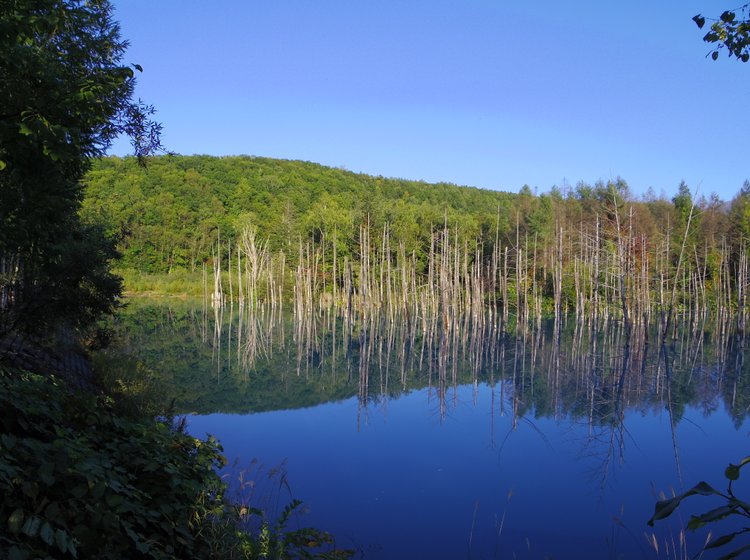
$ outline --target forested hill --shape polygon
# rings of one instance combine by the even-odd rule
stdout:
[[[223,240],[233,238],[248,224],[255,225],[271,251],[286,249],[293,256],[300,241],[322,236],[339,238],[341,248],[356,240],[359,224],[368,222],[377,229],[387,222],[394,236],[405,243],[408,252],[419,250],[425,237],[429,237],[431,226],[457,225],[462,236],[475,239],[484,231],[494,237],[499,208],[504,231],[515,221],[514,204],[517,195],[443,183],[437,184],[370,176],[308,162],[252,157],[164,156],[151,159],[146,169],[140,167],[134,158],[102,158],[87,175],[83,214],[86,219],[104,222],[115,233],[125,235],[121,248],[124,266],[147,272],[166,272],[175,268],[192,269],[211,256],[211,247],[220,235]]]
[[[247,157],[165,156],[152,159],[145,170],[133,159],[108,158],[98,161],[86,178],[86,194],[82,210],[84,221],[102,223],[112,234],[121,236],[122,267],[150,273],[209,270],[233,271],[244,291],[237,296],[264,300],[290,296],[292,277],[295,295],[307,294],[308,302],[332,290],[334,298],[355,295],[375,306],[428,302],[434,306],[440,298],[453,298],[440,305],[466,306],[468,301],[502,303],[504,316],[510,309],[541,314],[543,302],[555,309],[600,309],[608,314],[613,306],[641,317],[646,311],[700,303],[701,307],[745,308],[750,288],[750,183],[746,182],[729,203],[713,197],[694,200],[688,185],[682,183],[671,200],[653,197],[635,201],[624,180],[579,185],[562,193],[558,188],[537,196],[527,186],[514,194],[463,187],[375,177],[304,162]]]

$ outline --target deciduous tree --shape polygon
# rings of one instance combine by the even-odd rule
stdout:
[[[131,137],[136,156],[142,158],[160,147],[160,126],[150,119],[154,109],[134,100],[135,72],[142,68],[121,62],[128,43],[120,38],[119,27],[112,19],[112,6],[108,0],[0,0],[0,331],[23,327],[37,330],[47,323],[65,319],[79,325],[113,306],[120,285],[108,271],[105,261],[113,256],[113,244],[100,235],[99,230],[81,222],[78,213],[84,191],[80,181],[93,159],[102,155],[120,133]],[[71,301],[83,305],[87,313],[71,307]],[[76,248],[87,247],[83,254]]]
[[[717,18],[709,18],[710,28],[702,39],[714,46],[710,55],[714,61],[718,58],[720,50],[725,48],[730,56],[734,57],[743,62],[750,60],[750,3],[746,3],[736,10],[726,10]],[[699,13],[692,18],[699,28],[703,29],[708,19]]]

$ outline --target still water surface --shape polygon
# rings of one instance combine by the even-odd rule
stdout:
[[[748,454],[749,371],[746,347],[737,335],[718,334],[709,322],[693,329],[689,326],[662,352],[651,333],[637,333],[627,347],[617,325],[582,328],[574,324],[532,326],[518,331],[467,323],[451,330],[438,325],[391,325],[369,318],[355,324],[325,316],[299,322],[288,316],[220,314],[183,304],[160,305],[134,302],[115,327],[128,341],[120,346],[168,380],[181,412],[189,414],[189,430],[197,436],[217,435],[231,463],[225,473],[234,486],[241,476],[257,483],[250,493],[265,506],[283,505],[292,493],[307,505],[299,524],[332,531],[340,545],[367,559],[423,558],[681,558],[679,533],[691,510],[652,529],[646,526],[659,493],[681,492],[703,479],[723,489],[723,468]],[[688,534],[687,553],[697,553],[706,533]],[[716,503],[698,498],[693,512],[704,511]],[[267,474],[281,464],[285,476]],[[660,553],[650,544],[654,532]]]

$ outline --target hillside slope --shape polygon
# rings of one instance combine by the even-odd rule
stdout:
[[[139,167],[135,159],[111,157],[99,160],[87,177],[83,216],[91,220],[103,221],[112,233],[125,235],[121,244],[123,266],[147,272],[167,272],[176,268],[194,269],[211,256],[211,245],[219,238],[232,238],[247,225],[255,225],[271,251],[286,249],[293,255],[300,239],[337,238],[342,249],[355,240],[360,223],[368,223],[378,229],[387,222],[396,238],[405,242],[407,252],[422,250],[432,226],[457,225],[461,235],[474,239],[484,230],[495,232],[498,210],[503,208],[501,228],[506,229],[516,195],[448,184],[434,184],[364,175],[307,162],[250,157],[164,156],[152,159],[146,169]]]

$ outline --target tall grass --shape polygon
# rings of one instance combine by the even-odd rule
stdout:
[[[201,273],[176,270],[168,274],[152,274],[130,269],[115,269],[115,273],[123,278],[125,294],[129,296],[143,296],[156,297],[160,296],[181,297],[201,297],[203,293],[203,281]]]

